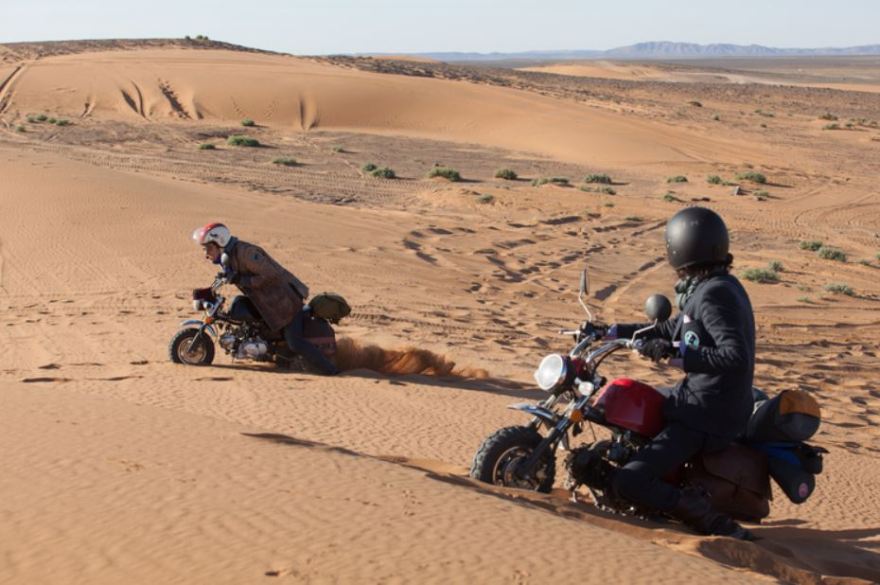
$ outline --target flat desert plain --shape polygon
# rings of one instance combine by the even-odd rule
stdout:
[[[842,74],[842,88],[713,80],[714,63],[696,80],[621,77],[618,63],[612,79],[382,58],[299,58],[213,45],[121,42],[0,46],[0,406],[3,471],[0,481],[0,581],[12,583],[747,583],[845,584],[880,582],[880,390],[877,386],[880,294],[880,95]],[[529,375],[544,354],[569,348],[557,331],[584,319],[575,297],[579,272],[586,264],[593,280],[589,302],[601,322],[638,321],[647,295],[673,292],[662,239],[666,218],[695,201],[718,210],[731,227],[737,273],[778,262],[777,283],[746,282],[758,320],[758,384],[769,393],[801,387],[819,400],[825,420],[814,442],[830,450],[814,497],[797,507],[776,491],[771,517],[753,529],[757,543],[700,537],[679,526],[608,515],[587,502],[571,503],[562,489],[544,496],[471,483],[466,471],[477,446],[492,431],[524,420],[505,405],[540,398]],[[335,290],[348,298],[355,310],[339,327],[344,374],[327,379],[218,357],[212,367],[183,367],[168,360],[167,344],[182,319],[193,318],[189,290],[209,284],[215,272],[188,237],[195,227],[221,219],[240,237],[262,245],[316,290]],[[606,366],[607,372],[664,384],[677,374],[624,354]],[[376,179],[360,170],[367,162],[394,169],[397,179]],[[828,260],[800,245],[816,240],[845,254]],[[456,168],[462,181],[425,178],[434,165]],[[258,139],[260,148],[231,147],[226,138],[239,133]],[[608,174],[613,184],[584,183],[587,174]],[[519,180],[495,179],[502,167],[516,171]],[[760,172],[766,183],[741,177]]]

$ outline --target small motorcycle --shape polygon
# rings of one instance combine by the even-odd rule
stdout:
[[[662,295],[651,295],[644,307],[652,324],[636,332],[631,339],[606,339],[607,328],[593,323],[591,312],[584,299],[589,289],[587,270],[582,271],[578,300],[588,316],[578,329],[559,333],[574,336],[575,346],[567,355],[553,354],[544,357],[534,375],[538,387],[549,395],[538,404],[522,403],[508,407],[533,416],[527,425],[503,428],[485,439],[474,456],[469,476],[485,483],[549,493],[555,482],[557,449],[568,451],[564,462],[565,486],[576,501],[579,488],[585,485],[597,507],[620,513],[650,516],[652,511],[642,510],[618,497],[611,488],[612,476],[642,447],[664,428],[663,404],[669,394],[626,377],[609,381],[599,371],[605,359],[622,350],[637,350],[643,342],[640,337],[671,316],[671,302]],[[717,510],[742,520],[758,521],[768,515],[771,492],[769,480],[773,478],[794,503],[803,503],[815,488],[815,475],[822,471],[822,449],[803,442],[818,430],[820,415],[818,406],[809,394],[789,390],[772,399],[755,389],[756,407],[744,436],[721,452],[698,455],[665,480],[683,487],[691,486],[707,492]],[[599,440],[593,432],[594,441],[572,448],[571,439],[594,425],[610,430],[610,438]]]
[[[250,299],[242,295],[236,296],[231,302],[229,310],[225,310],[226,299],[219,291],[229,280],[221,272],[210,287],[194,289],[192,302],[194,310],[206,312],[204,318],[187,320],[181,323],[182,328],[172,337],[169,346],[169,357],[174,363],[200,366],[212,364],[215,354],[214,338],[223,350],[235,360],[248,360],[258,362],[273,362],[286,369],[307,370],[303,359],[290,351],[280,331],[271,331]],[[310,303],[303,310],[307,312],[304,328],[304,338],[317,347],[333,362],[336,352],[336,341],[335,332],[330,322],[317,316]]]

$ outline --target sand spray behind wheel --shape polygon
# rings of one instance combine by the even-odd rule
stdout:
[[[489,377],[489,373],[484,369],[476,368],[460,368],[452,361],[445,356],[423,349],[413,348],[399,349],[387,349],[371,344],[366,345],[349,338],[342,338],[337,341],[337,350],[336,359],[338,368],[342,371],[357,369],[368,369],[385,374],[396,375],[420,374],[434,376],[452,376],[483,379]]]

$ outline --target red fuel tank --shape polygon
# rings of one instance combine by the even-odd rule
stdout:
[[[628,378],[620,378],[612,381],[602,388],[593,402],[593,406],[604,411],[606,422],[630,430],[650,438],[656,435],[664,428],[665,422],[662,411],[665,398],[660,392],[653,387]]]

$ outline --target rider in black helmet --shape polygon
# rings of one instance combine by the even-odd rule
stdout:
[[[721,217],[711,210],[700,207],[689,207],[675,214],[667,223],[665,236],[668,261],[679,277],[675,290],[679,314],[651,331],[640,353],[656,362],[666,361],[683,370],[685,375],[668,400],[664,410],[668,426],[616,473],[612,484],[618,495],[631,502],[675,516],[701,533],[751,538],[749,533],[726,515],[713,511],[705,494],[692,490],[681,490],[661,479],[701,451],[720,450],[744,431],[753,408],[752,386],[755,358],[755,326],[751,304],[742,284],[729,272],[733,258],[729,252],[728,231]],[[614,325],[610,331],[617,336],[631,336],[639,325]]]

